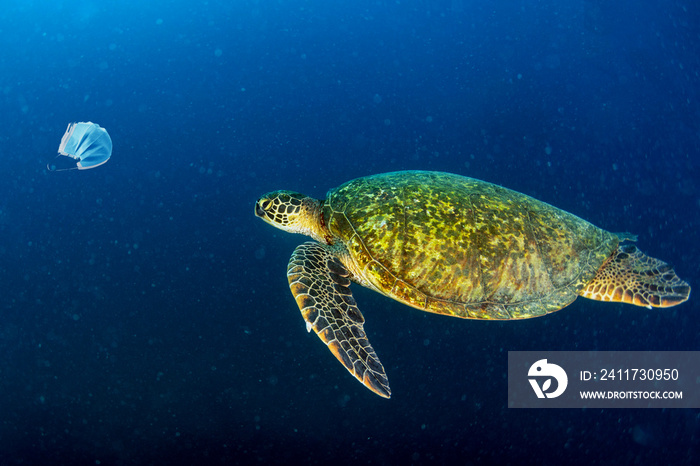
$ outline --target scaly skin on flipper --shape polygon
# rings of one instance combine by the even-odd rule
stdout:
[[[623,302],[640,306],[650,307],[668,307],[677,305],[689,299],[690,289],[688,284],[680,279],[669,265],[661,260],[649,257],[645,255],[633,245],[622,245],[613,254],[601,267],[594,278],[581,292],[581,296],[591,299],[602,301]]]
[[[346,368],[353,375],[368,388],[382,397],[389,398],[391,393],[385,371],[363,329],[364,319],[357,306],[350,289],[349,272],[327,246],[312,242],[308,242],[296,247],[289,263],[287,273],[290,287],[309,330],[313,329],[334,355]]]

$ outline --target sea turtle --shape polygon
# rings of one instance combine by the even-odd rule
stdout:
[[[664,262],[647,256],[625,240],[636,240],[632,235],[609,233],[571,214],[515,191],[479,180],[441,172],[405,171],[358,178],[329,191],[325,200],[318,200],[292,191],[275,191],[262,196],[255,204],[255,215],[283,231],[306,234],[317,241],[304,243],[294,250],[287,271],[290,288],[305,320],[308,332],[313,329],[336,357],[365,386],[384,398],[391,394],[386,373],[363,329],[364,319],[349,288],[352,281],[420,310],[470,319],[514,320],[545,315],[567,306],[579,296],[602,301],[624,302],[649,308],[674,306],[688,300],[691,288]]]

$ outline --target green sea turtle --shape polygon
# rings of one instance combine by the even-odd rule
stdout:
[[[636,238],[630,235],[609,233],[573,215],[525,195],[484,181],[441,172],[403,171],[355,179],[329,191],[326,200],[318,200],[292,191],[275,191],[262,196],[255,205],[255,215],[281,230],[309,235],[317,242],[307,242],[295,248],[287,269],[289,284],[309,331],[313,329],[341,363],[370,390],[387,399],[391,393],[385,372],[363,328],[364,319],[350,291],[352,281],[423,311],[471,319],[509,320],[542,316],[565,307],[579,296],[602,301],[623,302],[650,308],[674,306],[687,300],[691,289],[665,262],[644,255],[634,245],[619,243]]]

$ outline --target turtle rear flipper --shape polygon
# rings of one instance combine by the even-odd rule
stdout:
[[[623,302],[649,308],[654,307],[672,307],[685,301],[689,298],[690,286],[676,275],[671,266],[660,260],[646,256],[633,245],[622,245],[604,262],[594,278],[579,294],[584,297],[601,301]]]
[[[364,319],[352,295],[350,288],[350,273],[333,253],[319,243],[307,242],[297,247],[291,257],[287,271],[290,288],[305,320],[309,331],[314,330],[319,337],[346,369],[368,388],[382,397],[389,398],[391,393],[385,371],[363,329]]]

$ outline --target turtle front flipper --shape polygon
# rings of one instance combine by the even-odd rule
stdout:
[[[307,331],[313,329],[334,355],[346,368],[353,375],[368,388],[382,397],[389,398],[391,393],[385,371],[369,341],[363,329],[364,319],[352,295],[350,288],[350,273],[333,253],[325,246],[311,241],[296,247],[289,263],[287,273],[290,287],[307,325]]]
[[[672,307],[685,301],[689,298],[690,286],[676,275],[671,266],[660,260],[646,256],[633,245],[624,245],[619,247],[603,264],[593,279],[579,294],[584,297],[601,301],[623,302],[649,308],[654,307]]]

